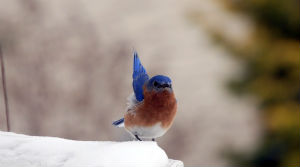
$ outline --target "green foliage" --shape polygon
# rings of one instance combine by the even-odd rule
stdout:
[[[231,5],[243,12],[248,13],[253,16],[257,22],[257,27],[252,40],[246,47],[241,47],[230,44],[224,39],[223,43],[238,57],[246,62],[245,72],[243,76],[231,81],[229,85],[232,90],[239,94],[251,94],[259,99],[261,106],[261,110],[265,124],[265,134],[264,139],[254,152],[244,154],[240,153],[232,153],[230,156],[234,163],[242,164],[245,166],[300,166],[300,144],[299,146],[300,137],[299,86],[300,63],[299,50],[299,20],[299,0],[290,0],[286,1],[280,0],[250,0],[246,1],[240,1]]]
[[[252,15],[259,23],[264,25],[268,27],[270,31],[279,33],[281,36],[290,38],[299,39],[299,33],[300,15],[299,11],[300,5],[300,0],[246,0],[244,1],[233,1],[232,5],[236,8]]]

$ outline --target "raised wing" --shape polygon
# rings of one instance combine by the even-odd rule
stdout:
[[[143,88],[144,84],[149,78],[145,69],[141,63],[139,59],[138,55],[136,51],[134,51],[134,55],[133,72],[133,76],[132,74],[133,80],[133,88],[136,98],[137,101],[142,101],[144,98],[143,92]]]

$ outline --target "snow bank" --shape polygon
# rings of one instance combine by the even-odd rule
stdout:
[[[165,152],[158,146],[156,142],[145,141],[143,142],[138,141],[122,142],[96,141],[77,141],[51,137],[43,137],[29,136],[6,132],[0,132],[0,166],[11,167],[81,167],[86,166],[90,167],[115,166],[121,167],[122,166],[128,166],[132,167],[137,166],[159,166],[166,167],[170,166],[175,167],[183,167],[183,163],[181,161],[173,160],[169,160]]]

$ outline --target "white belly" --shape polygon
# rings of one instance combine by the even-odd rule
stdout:
[[[135,126],[129,127],[125,127],[127,131],[129,131],[132,135],[136,135],[141,138],[156,138],[161,136],[165,134],[164,133],[168,130],[161,127],[161,123],[158,123],[154,125],[149,127]]]

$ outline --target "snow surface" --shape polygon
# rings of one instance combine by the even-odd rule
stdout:
[[[0,166],[11,167],[84,167],[95,167],[116,166],[120,167],[125,166],[135,167],[136,166],[141,167],[145,166],[178,167],[183,167],[183,163],[180,161],[168,159],[166,153],[158,146],[156,142],[148,141],[113,142],[107,141],[76,141],[53,137],[45,137],[29,136],[6,132],[0,132]]]

